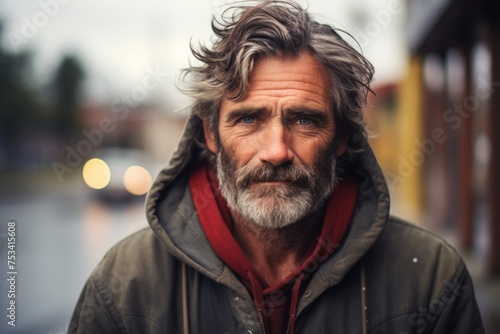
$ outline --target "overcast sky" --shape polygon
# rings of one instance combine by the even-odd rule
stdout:
[[[211,34],[210,25],[211,15],[222,12],[229,0],[187,0],[183,1],[143,0],[12,0],[0,2],[0,17],[4,22],[4,44],[11,50],[32,50],[34,54],[34,65],[37,83],[46,83],[60,61],[63,54],[68,53],[78,55],[87,73],[86,96],[104,102],[129,91],[136,85],[140,84],[148,68],[156,68],[167,74],[161,87],[149,94],[178,108],[188,102],[177,93],[174,84],[181,68],[187,66],[190,58],[189,42],[209,42]],[[356,36],[360,36],[365,55],[376,66],[376,83],[392,82],[398,80],[404,68],[405,46],[404,36],[405,12],[402,7],[404,0],[373,0],[369,2],[360,0],[311,0],[300,2],[309,5],[310,10],[319,20],[347,30]],[[395,12],[393,5],[401,5],[401,10]],[[389,16],[376,16],[383,11]]]

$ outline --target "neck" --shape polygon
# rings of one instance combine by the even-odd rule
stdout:
[[[299,221],[286,227],[279,229],[271,229],[262,227],[242,217],[236,211],[230,210],[234,221],[233,232],[235,238],[246,255],[259,274],[270,287],[282,281],[290,275],[301,263],[306,258],[308,250],[320,234],[323,223],[324,211],[324,207]]]

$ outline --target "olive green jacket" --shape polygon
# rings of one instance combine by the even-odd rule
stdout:
[[[161,172],[148,195],[146,207],[150,228],[139,231],[120,242],[109,251],[87,281],[72,317],[69,329],[69,333],[191,333],[224,334],[263,333],[250,294],[234,273],[221,260],[213,250],[204,233],[193,205],[192,196],[207,196],[207,194],[191,194],[187,181],[191,167],[196,163],[194,137],[201,130],[198,122],[192,117],[188,123],[182,140],[168,167]],[[353,167],[358,177],[359,189],[355,210],[348,230],[340,246],[314,273],[298,303],[295,333],[321,334],[326,333],[369,333],[376,334],[441,333],[465,334],[484,333],[474,295],[472,282],[463,261],[454,249],[439,237],[420,227],[389,217],[389,197],[384,177],[367,143],[364,152],[360,154],[359,163]]]

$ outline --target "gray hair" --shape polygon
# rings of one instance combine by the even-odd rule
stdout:
[[[243,6],[232,7],[223,12],[220,19],[212,18],[212,29],[217,37],[212,48],[201,45],[198,50],[191,46],[192,54],[204,64],[190,67],[183,70],[183,77],[187,86],[184,91],[195,99],[191,113],[208,122],[211,131],[218,137],[217,129],[220,105],[223,98],[238,101],[245,98],[251,73],[256,60],[263,57],[296,57],[303,53],[312,54],[325,68],[329,72],[330,90],[336,125],[336,139],[348,134],[349,140],[343,160],[352,161],[366,139],[367,135],[364,117],[364,110],[374,71],[372,64],[359,52],[342,39],[335,29],[328,25],[317,23],[295,0],[271,1],[260,1],[256,6]],[[201,133],[198,142],[202,149],[202,158],[211,158]]]

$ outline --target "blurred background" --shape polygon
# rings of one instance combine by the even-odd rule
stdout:
[[[2,277],[7,276],[7,222],[16,221],[16,327],[8,326],[4,314],[0,323],[0,333],[64,333],[79,294],[89,274],[110,247],[125,236],[148,225],[143,212],[144,194],[175,148],[187,116],[188,99],[178,92],[179,70],[194,61],[188,44],[211,43],[210,19],[224,10],[230,1],[212,0],[169,1],[19,0],[0,2],[0,249]],[[464,256],[471,272],[487,333],[498,333],[500,312],[500,132],[493,129],[500,124],[500,7],[495,0],[311,0],[303,1],[318,20],[349,32],[359,41],[357,46],[376,67],[376,77],[366,114],[372,136],[371,142],[386,175],[391,193],[393,214],[425,226],[443,236]],[[8,303],[6,278],[0,281],[0,304],[4,312]]]

